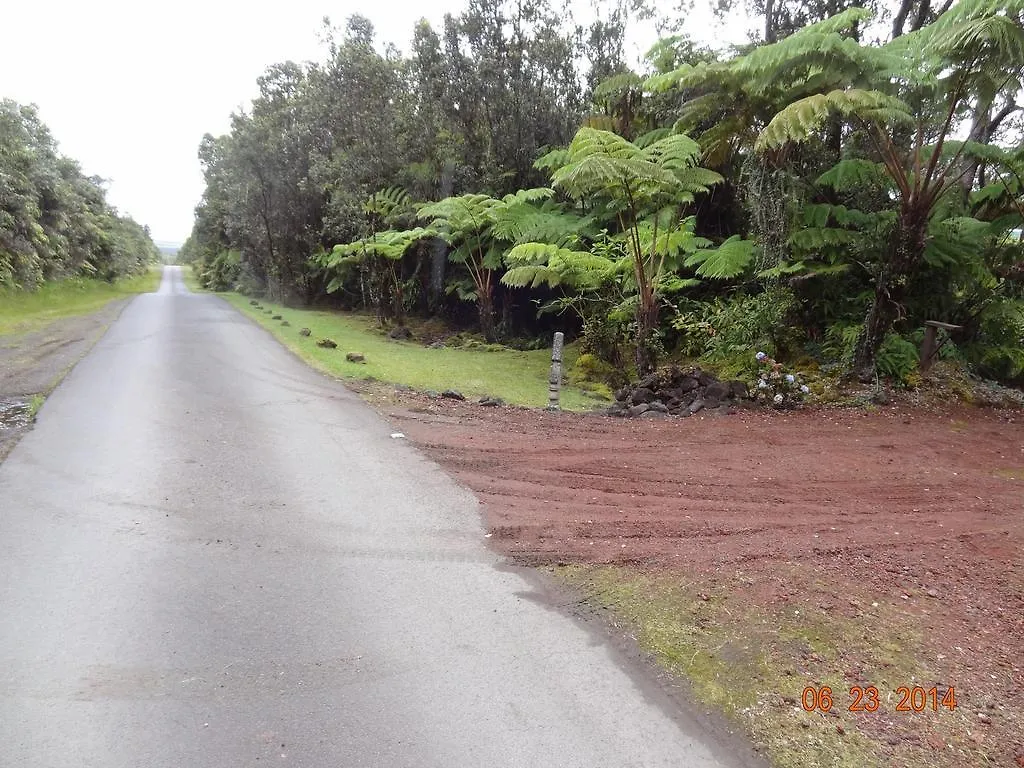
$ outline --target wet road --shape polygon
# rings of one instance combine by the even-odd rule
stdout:
[[[726,766],[732,758],[713,757],[700,731],[665,709],[587,630],[537,599],[535,584],[501,565],[485,546],[475,500],[402,440],[391,439],[389,426],[345,389],[311,371],[218,297],[188,294],[177,268],[166,268],[160,292],[137,298],[44,405],[35,427],[0,466],[0,765],[185,768],[278,765],[341,768],[357,766],[475,767],[494,766]]]

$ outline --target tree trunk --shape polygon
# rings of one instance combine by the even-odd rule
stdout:
[[[448,247],[441,238],[436,238],[431,244],[431,261],[428,297],[428,308],[430,312],[435,313],[439,312],[444,296],[444,289],[445,275],[448,257]]]
[[[911,276],[922,258],[925,244],[926,217],[913,210],[903,210],[884,263],[876,281],[875,295],[859,337],[854,357],[853,372],[861,382],[869,382],[875,377],[877,356],[886,336],[901,313],[901,303]]]
[[[766,0],[765,5],[765,44],[772,44],[777,42],[777,28],[775,14],[775,0]]]
[[[644,301],[642,296],[636,311],[636,352],[635,357],[637,374],[642,377],[654,371],[657,364],[657,347],[655,343],[655,337],[658,327],[658,307],[656,299],[652,296],[650,301]]]
[[[488,286],[488,290],[480,291],[478,301],[478,308],[481,330],[485,338],[488,343],[494,343],[496,339],[495,330],[493,298],[492,292]]]

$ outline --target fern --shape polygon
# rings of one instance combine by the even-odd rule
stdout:
[[[645,91],[656,94],[670,91],[679,88],[685,81],[686,77],[693,72],[694,66],[688,64],[684,64],[673,71],[658,74],[648,77],[643,83],[643,87]]]
[[[894,333],[890,333],[886,337],[878,353],[877,360],[877,368],[880,373],[900,383],[905,383],[912,374],[917,371],[919,362],[919,353],[917,347],[909,341]]]
[[[816,94],[797,100],[776,114],[758,138],[754,148],[760,151],[782,146],[788,142],[803,142],[821,127],[830,114],[837,113],[846,116],[856,116],[871,122],[884,124],[913,122],[910,110],[902,101],[879,91],[856,89],[850,89]]]
[[[560,206],[551,201],[547,201],[540,207],[530,204],[513,204],[496,213],[493,231],[494,236],[507,242],[515,244],[530,242],[552,243],[563,246],[593,233],[594,221],[593,216],[583,216],[563,210]]]
[[[838,192],[843,192],[868,187],[879,187],[885,189],[892,188],[892,182],[883,164],[864,159],[854,158],[848,158],[840,161],[827,171],[819,176],[815,182],[819,185],[826,186]]]
[[[386,219],[400,212],[413,210],[411,200],[407,192],[403,188],[393,186],[379,191],[370,196],[363,206],[364,213],[371,215],[376,214]]]
[[[558,148],[549,151],[543,154],[534,162],[533,167],[538,170],[551,171],[566,164],[568,160],[568,148]]]
[[[860,233],[844,229],[823,227],[807,227],[793,232],[790,236],[788,242],[793,246],[804,251],[811,252],[832,247],[852,245],[861,241],[863,237]]]
[[[624,91],[637,89],[644,83],[638,75],[632,72],[626,72],[611,76],[602,81],[594,90],[594,97],[595,101],[601,101],[606,99],[615,97]]]
[[[566,285],[578,288],[596,288],[613,273],[614,264],[609,259],[589,252],[575,251],[552,245],[537,243],[527,243],[515,247],[504,257],[510,268],[500,280],[504,284],[515,288]]]
[[[696,274],[705,277],[717,279],[731,279],[743,273],[749,266],[753,259],[755,248],[754,241],[742,239],[739,235],[734,235],[722,243],[719,247],[712,249],[701,249],[686,259],[685,265],[689,267],[697,266]]]
[[[673,128],[662,127],[650,131],[638,137],[635,142],[636,146],[640,148],[645,148],[664,138],[670,137],[673,133]]]
[[[512,194],[504,195],[503,201],[507,206],[519,203],[532,203],[542,201],[551,198],[554,194],[554,190],[547,187],[522,189]]]

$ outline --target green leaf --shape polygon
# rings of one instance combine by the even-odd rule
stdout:
[[[889,188],[893,185],[883,164],[860,158],[850,158],[841,160],[827,171],[819,176],[815,183],[829,187],[838,192],[842,192],[859,188],[875,186]]]
[[[769,124],[761,133],[755,145],[756,151],[763,151],[784,145],[789,142],[803,142],[813,135],[824,123],[830,114],[837,113],[846,116],[857,116],[867,121],[885,125],[892,123],[912,123],[913,119],[907,106],[898,99],[878,91],[851,88],[847,90],[834,90],[828,93],[815,94],[795,101],[776,114]]]
[[[711,249],[701,249],[686,259],[685,266],[690,267],[698,266],[696,273],[703,277],[718,279],[731,279],[743,273],[749,266],[753,259],[755,248],[755,241],[742,239],[739,235],[734,235],[722,243],[719,247]]]

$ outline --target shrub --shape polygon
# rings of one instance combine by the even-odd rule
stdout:
[[[895,333],[890,333],[886,337],[878,353],[876,365],[879,374],[883,375],[904,386],[910,385],[912,375],[917,374],[920,357],[918,348],[911,342]]]
[[[750,349],[762,349],[773,355],[780,354],[794,342],[797,332],[785,321],[797,303],[791,290],[784,287],[773,287],[754,295],[737,295],[728,299],[717,299],[709,303],[691,303],[689,309],[679,312],[672,325],[680,333],[679,350],[688,356],[701,356],[713,362],[725,363],[729,368],[731,363],[738,363],[740,368],[748,368]]]

